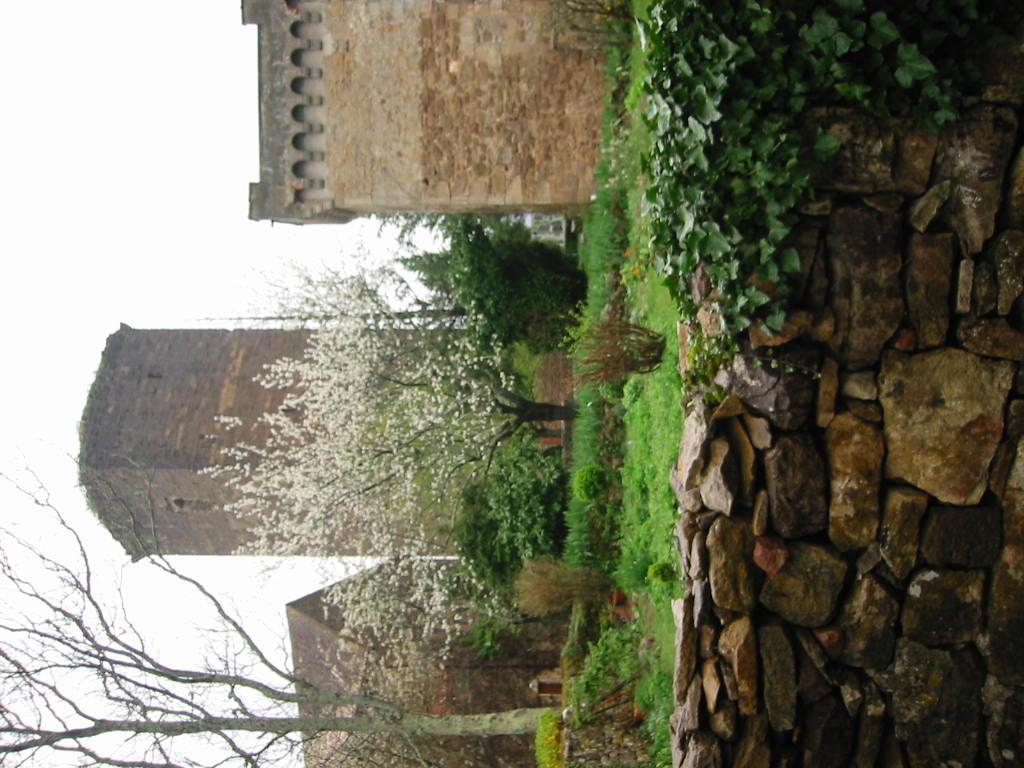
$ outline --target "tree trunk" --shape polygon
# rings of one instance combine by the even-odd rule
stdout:
[[[498,389],[495,393],[495,399],[498,407],[502,412],[515,416],[518,424],[542,421],[570,421],[576,417],[576,409],[574,405],[539,402],[525,398],[507,389]]]
[[[287,718],[277,717],[224,718],[216,717],[161,721],[131,720],[96,720],[93,725],[64,731],[33,731],[33,737],[10,745],[0,745],[0,754],[16,752],[111,734],[147,734],[170,737],[194,734],[250,732],[272,734],[339,732],[445,736],[501,736],[533,733],[537,731],[540,715],[550,709],[540,707],[515,709],[491,713],[464,715],[441,715],[403,714],[392,717],[370,717],[366,716],[338,717],[320,716]]]

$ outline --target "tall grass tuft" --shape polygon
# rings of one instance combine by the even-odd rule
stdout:
[[[516,600],[521,611],[529,615],[539,617],[547,616],[570,608],[574,602],[596,603],[605,597],[610,587],[609,578],[594,569],[572,566],[551,557],[525,561],[515,583]]]

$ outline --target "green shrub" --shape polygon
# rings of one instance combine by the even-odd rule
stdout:
[[[615,579],[617,584],[627,592],[641,592],[647,584],[648,572],[655,562],[649,548],[649,542],[644,535],[628,535],[623,537],[620,543],[620,555],[615,571]],[[640,534],[647,533],[641,530]]]
[[[486,478],[468,483],[462,493],[460,509],[453,527],[453,538],[464,567],[478,580],[491,588],[504,589],[510,586],[524,560],[559,553],[565,536],[564,510],[567,500],[567,479],[558,454],[539,452],[531,432],[523,431],[499,447]]]
[[[585,723],[591,711],[599,708],[601,702],[611,695],[627,689],[627,693],[631,692],[631,684],[641,673],[641,662],[637,652],[641,634],[636,624],[606,627],[596,641],[590,645],[586,661],[579,675],[572,680],[569,689],[569,701],[577,723]]]
[[[576,498],[588,502],[596,500],[605,490],[607,486],[607,477],[604,469],[600,465],[592,464],[580,468],[575,471],[572,480],[573,493]]]
[[[482,660],[488,660],[502,657],[508,654],[507,643],[517,635],[517,627],[509,622],[493,616],[482,616],[475,620],[469,631],[461,640],[462,644],[472,649],[478,658]]]
[[[654,764],[660,766],[672,766],[670,729],[666,726],[673,712],[674,704],[671,674],[660,670],[652,669],[643,674],[637,685],[636,694],[636,704],[645,715],[643,729],[651,744],[650,753]]]
[[[535,737],[535,755],[537,768],[563,768],[563,725],[560,718],[556,712],[551,709],[542,713],[539,719],[539,725]]]
[[[530,239],[529,231],[520,224],[471,216],[445,218],[440,227],[450,243],[446,252],[414,254],[403,259],[403,264],[417,273],[425,285],[468,314],[470,326],[485,346],[497,342],[504,346],[522,340],[534,351],[555,349],[563,338],[573,310],[585,295],[585,277],[559,248],[547,243]]]
[[[647,570],[646,579],[647,583],[653,583],[672,584],[679,578],[677,568],[672,562],[666,561],[658,561],[650,565]]]

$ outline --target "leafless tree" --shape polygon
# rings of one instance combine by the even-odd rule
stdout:
[[[429,715],[407,710],[391,700],[358,692],[339,693],[297,676],[267,653],[225,605],[202,584],[177,570],[167,559],[155,555],[150,561],[170,579],[180,580],[215,613],[224,631],[217,638],[218,651],[194,666],[168,661],[132,622],[123,598],[106,596],[82,540],[42,487],[25,487],[3,475],[35,503],[40,518],[51,519],[53,534],[42,547],[8,527],[0,531],[0,766],[75,765],[144,768],[297,765],[302,752],[318,766],[428,766],[444,764],[429,745],[444,738],[517,734],[534,731],[541,709],[522,709],[478,715]],[[56,538],[66,538],[73,556],[54,555]]]

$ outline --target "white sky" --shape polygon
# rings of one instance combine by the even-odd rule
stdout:
[[[265,275],[280,273],[289,260],[313,267],[339,261],[362,238],[372,250],[381,250],[374,222],[300,227],[251,222],[247,219],[248,183],[258,179],[257,28],[242,26],[239,0],[194,0],[114,2],[53,1],[7,2],[0,28],[0,79],[6,107],[0,122],[0,144],[4,149],[0,206],[5,218],[0,229],[0,347],[4,359],[0,385],[0,472],[32,466],[93,549],[121,569],[124,582],[150,589],[144,565],[126,565],[119,549],[88,512],[75,483],[76,426],[106,338],[122,322],[139,328],[219,325],[203,319],[246,315],[258,302]],[[283,617],[283,603],[318,588],[331,577],[302,566],[266,579],[253,576],[262,565],[235,558],[189,558],[188,570],[206,573],[217,591],[234,596],[235,603],[262,623]],[[36,509],[5,487],[0,487],[0,524],[33,522]],[[167,602],[148,600],[155,614],[168,618]]]

